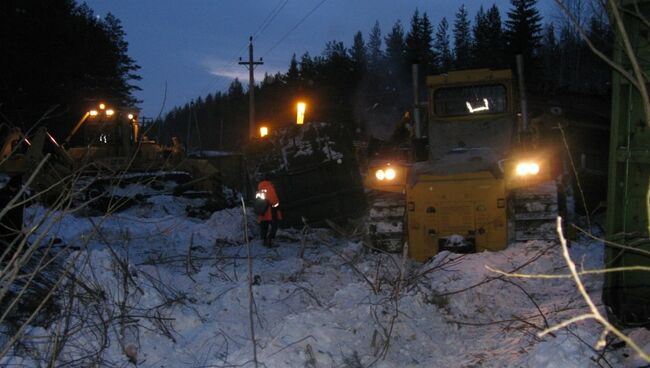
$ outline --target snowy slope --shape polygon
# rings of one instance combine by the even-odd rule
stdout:
[[[358,241],[341,237],[330,231],[312,229],[304,239],[307,247],[303,258],[297,257],[301,243],[300,231],[280,230],[277,249],[265,249],[257,239],[250,241],[253,267],[254,323],[257,359],[267,367],[546,367],[635,366],[640,361],[621,357],[620,351],[606,354],[604,360],[594,348],[602,329],[593,321],[582,322],[541,338],[536,335],[540,330],[586,311],[570,279],[522,279],[501,277],[485,267],[530,274],[567,274],[558,243],[547,242],[516,243],[503,252],[459,255],[443,252],[425,264],[401,260],[401,256],[367,253]],[[244,239],[246,229],[252,237],[257,233],[255,218],[250,215],[245,225],[241,209],[220,210],[204,221],[184,216],[188,199],[160,196],[148,198],[148,203],[105,218],[87,218],[61,212],[47,216],[54,223],[48,235],[62,238],[66,244],[88,244],[76,262],[76,298],[72,299],[70,320],[61,319],[47,329],[39,327],[29,328],[26,344],[35,351],[17,350],[0,360],[0,365],[44,366],[53,349],[48,338],[67,325],[70,336],[57,362],[79,366],[128,366],[135,361],[139,367],[197,367],[254,366],[250,328],[247,250]],[[571,255],[585,269],[602,267],[602,243],[582,240],[571,245]],[[591,276],[583,278],[594,298],[600,304],[601,277]],[[47,211],[38,206],[29,208],[27,219],[34,225]],[[648,334],[638,330],[633,332],[649,349]],[[65,307],[71,300],[67,295],[60,300]]]

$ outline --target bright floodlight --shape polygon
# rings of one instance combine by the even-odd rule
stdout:
[[[396,175],[396,171],[394,169],[390,168],[385,171],[385,176],[387,180],[391,180],[395,179]]]
[[[260,137],[264,137],[268,135],[268,128],[266,126],[262,126],[261,128],[260,126]]]
[[[90,116],[96,116],[98,115],[98,111],[96,110],[90,110],[89,113]]]
[[[110,109],[107,109],[105,112],[107,116],[111,116],[114,115],[114,110]]]
[[[522,162],[517,164],[516,169],[516,174],[520,176],[535,175],[536,175],[540,172],[540,168],[538,163],[533,162]]]
[[[100,109],[103,110],[106,108],[106,107],[104,103],[100,103],[99,106]]]
[[[128,113],[128,119],[132,120],[133,118],[134,120],[134,115],[130,113],[129,115]]]
[[[385,174],[383,170],[381,169],[380,169],[376,171],[375,176],[378,180],[383,181],[385,178]]]
[[[306,105],[304,102],[300,102],[298,103],[297,104],[297,117],[296,122],[299,126],[300,125],[304,123],[304,118],[306,109]]]

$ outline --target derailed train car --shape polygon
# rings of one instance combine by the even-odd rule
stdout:
[[[251,186],[255,185],[263,178],[268,178],[273,182],[280,198],[280,205],[284,215],[283,226],[302,226],[304,222],[313,226],[325,225],[326,220],[339,221],[363,215],[366,208],[363,185],[351,137],[346,128],[340,124],[311,122],[300,125],[290,125],[276,129],[266,136],[253,141],[244,149]]]

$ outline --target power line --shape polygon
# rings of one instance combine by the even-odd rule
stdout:
[[[313,8],[294,26],[286,33],[282,36],[280,40],[278,41],[262,55],[265,57],[272,51],[282,42],[296,29],[310,16],[324,3],[328,0],[322,0]]]
[[[283,2],[277,4],[274,10],[271,11],[260,25],[256,31],[253,35],[253,38],[256,39],[258,35],[259,35],[264,32],[277,16],[280,12],[286,5],[288,2],[288,0],[284,0]]]
[[[258,36],[268,28],[268,27],[286,5],[288,2],[288,0],[280,0],[275,7],[267,15],[259,26],[254,34],[253,38]],[[240,55],[246,48],[249,44],[244,44],[239,50],[234,57],[231,58],[218,68],[215,70],[220,70],[236,65],[237,62],[236,55]],[[224,78],[226,77],[216,74],[215,76],[215,80],[211,81],[201,90],[201,94],[205,93],[212,83],[218,78]]]

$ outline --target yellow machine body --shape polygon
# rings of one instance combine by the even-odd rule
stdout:
[[[471,251],[502,250],[507,246],[509,238],[509,218],[508,199],[510,190],[539,183],[543,178],[547,180],[549,175],[541,172],[533,178],[517,179],[514,172],[517,156],[515,147],[518,136],[518,119],[515,108],[515,94],[511,70],[496,70],[480,69],[454,72],[426,78],[429,94],[429,160],[425,163],[413,164],[406,187],[407,232],[409,255],[414,259],[422,261],[434,256],[452,239],[461,239],[470,244]]]
[[[476,251],[505,249],[507,242],[507,225],[505,180],[496,178],[488,171],[446,176],[422,175],[414,186],[407,188],[407,198],[409,255],[416,260],[425,260],[437,254],[441,245],[451,236],[457,235],[474,238]]]

